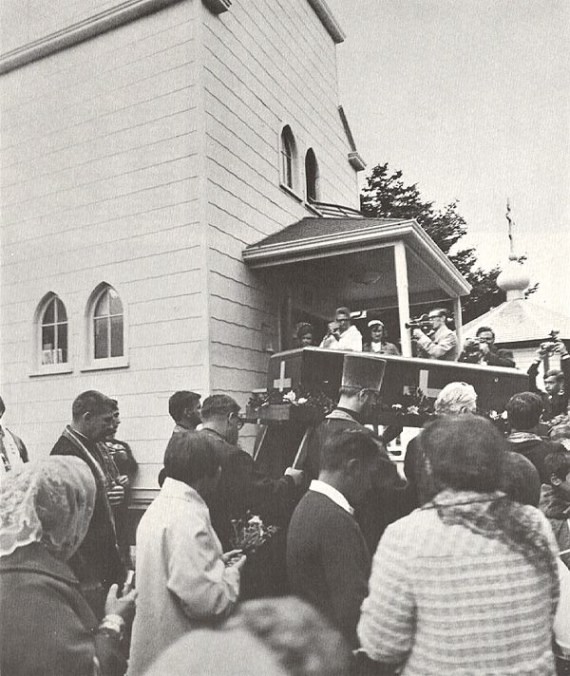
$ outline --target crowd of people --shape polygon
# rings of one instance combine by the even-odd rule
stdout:
[[[38,674],[123,676],[174,674],[412,675],[469,674],[568,674],[570,665],[570,426],[562,379],[544,393],[520,392],[507,404],[508,433],[477,414],[477,393],[471,385],[451,382],[438,394],[434,415],[408,446],[402,474],[387,453],[386,440],[365,425],[378,402],[382,369],[347,355],[337,407],[306,434],[302,462],[277,477],[265,476],[238,442],[245,421],[235,399],[220,393],[204,398],[192,391],[176,391],[168,402],[174,426],[157,480],[158,495],[140,518],[134,543],[129,541],[127,502],[137,465],[129,446],[115,438],[120,420],[118,401],[94,390],[83,392],[73,402],[70,422],[46,459],[33,459],[18,436],[0,427],[2,466],[0,500],[0,672],[14,676]],[[237,537],[240,525],[268,535],[254,547]],[[509,358],[494,348],[494,336],[484,336],[490,361]],[[441,344],[450,338],[441,316]],[[428,353],[435,349],[418,334],[418,341]],[[372,327],[382,342],[382,325]]]

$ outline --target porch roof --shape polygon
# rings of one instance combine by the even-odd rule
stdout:
[[[357,263],[362,260],[370,260],[370,255],[363,257],[365,253],[394,246],[402,241],[410,254],[407,268],[414,269],[417,276],[429,277],[453,297],[467,295],[472,288],[452,263],[414,219],[406,220],[374,218],[339,218],[307,217],[245,248],[242,255],[247,265],[254,269],[286,266],[304,261],[313,261],[355,253],[353,269],[363,269]],[[417,262],[419,268],[413,268]]]

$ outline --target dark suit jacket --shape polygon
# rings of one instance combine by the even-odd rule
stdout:
[[[214,448],[222,470],[219,484],[214,495],[207,500],[213,526],[225,551],[231,547],[230,539],[232,532],[231,519],[243,519],[248,511],[260,516],[266,525],[286,525],[298,499],[299,495],[292,478],[287,476],[274,480],[263,475],[255,468],[253,459],[249,454],[238,447],[230,444],[214,431],[205,428],[198,433],[207,436]]]
[[[326,496],[309,490],[297,505],[290,523],[287,536],[287,573],[293,593],[308,601],[323,613],[342,632],[353,647],[357,645],[356,630],[362,603],[367,594],[371,560],[364,538],[354,517]]]
[[[81,439],[90,455],[86,457],[83,450],[62,434],[51,451],[51,455],[68,455],[78,457],[86,462],[92,471],[97,487],[96,500],[93,514],[86,537],[77,552],[68,563],[85,589],[91,588],[99,582],[106,590],[114,583],[120,583],[124,578],[125,570],[119,554],[114,522],[107,496],[106,487],[101,479],[100,473],[96,471],[95,462],[101,467],[102,462],[96,443]]]

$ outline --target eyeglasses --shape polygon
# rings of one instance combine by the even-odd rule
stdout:
[[[238,414],[234,413],[232,413],[231,415],[230,413],[230,418],[235,420],[237,429],[240,430],[242,429],[246,422],[246,419],[242,416]]]

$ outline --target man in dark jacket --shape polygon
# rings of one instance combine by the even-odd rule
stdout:
[[[95,507],[86,537],[69,564],[79,580],[82,591],[98,617],[102,617],[106,592],[112,584],[122,582],[125,572],[119,553],[111,504],[124,500],[124,488],[109,476],[105,461],[98,444],[114,432],[116,402],[98,391],[90,390],[79,395],[72,404],[72,424],[67,426],[51,451],[51,455],[75,456],[85,461],[94,476],[97,488]]]
[[[366,596],[370,571],[371,559],[366,543],[354,515],[354,508],[373,487],[373,478],[381,463],[376,443],[371,435],[363,431],[353,429],[339,431],[328,437],[321,449],[321,467],[318,480],[314,480],[294,511],[287,534],[287,572],[293,593],[313,604],[342,632],[353,647],[357,645],[356,630],[362,602]]]
[[[535,392],[541,396],[544,408],[543,419],[549,420],[560,415],[566,415],[568,411],[570,392],[570,356],[564,343],[560,340],[556,340],[554,348],[543,345],[537,350],[535,358],[528,370],[530,391]],[[537,385],[537,378],[539,366],[546,356],[559,355],[561,369],[550,369],[544,375],[545,392],[539,389]]]
[[[372,420],[374,410],[377,405],[384,371],[384,361],[374,358],[367,359],[361,356],[345,355],[339,401],[335,409],[315,428],[308,433],[303,456],[298,462],[302,462],[309,479],[317,479],[321,468],[321,457],[322,449],[331,437],[343,430],[357,430],[369,435],[375,441],[378,457],[378,465],[375,471],[373,484],[356,510],[356,518],[370,551],[374,551],[383,532],[388,525],[408,512],[405,501],[406,495],[402,489],[405,483],[399,476],[396,466],[389,457],[384,439],[375,435],[364,425]]]
[[[519,453],[528,459],[536,468],[539,474],[541,483],[550,483],[550,475],[545,466],[544,461],[547,455],[558,452],[565,452],[564,447],[560,444],[545,440],[536,433],[543,407],[542,399],[538,394],[531,392],[522,392],[512,396],[507,404],[506,409],[511,430],[508,440],[510,446],[510,450]]]
[[[494,331],[489,327],[483,326],[478,328],[476,335],[476,341],[466,341],[462,352],[458,361],[493,366],[508,367],[512,368],[516,365],[514,360],[512,351],[504,349],[498,349],[495,345],[495,336]]]

